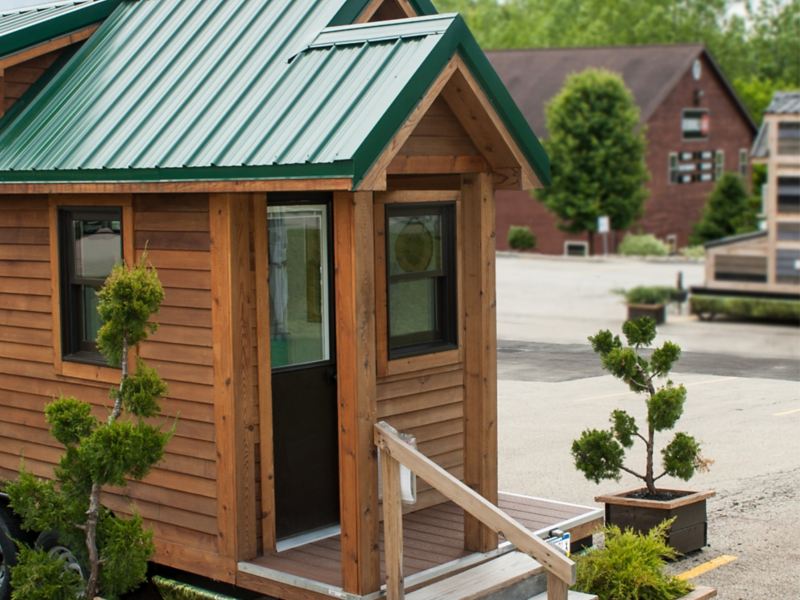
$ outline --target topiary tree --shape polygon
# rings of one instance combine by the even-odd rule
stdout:
[[[626,229],[641,216],[646,193],[644,185],[649,176],[644,157],[646,145],[643,130],[639,122],[639,110],[632,95],[619,75],[605,70],[588,69],[580,73],[569,76],[563,88],[546,106],[549,137],[545,144],[552,166],[552,184],[536,192],[538,197],[560,220],[560,228],[573,233],[589,232],[591,247],[599,216],[608,215],[612,230]]]
[[[705,205],[703,215],[700,221],[696,223],[690,236],[690,244],[698,245],[728,236],[757,230],[757,210],[754,206],[741,178],[738,174],[728,172],[723,174],[716,184]]]
[[[650,317],[626,321],[622,329],[629,345],[625,347],[619,338],[606,329],[589,338],[593,349],[600,357],[603,367],[616,377],[628,385],[633,392],[645,395],[647,414],[646,427],[643,434],[634,417],[624,410],[614,410],[610,418],[611,426],[608,430],[586,429],[572,445],[572,453],[576,466],[588,479],[598,483],[603,479],[619,480],[622,470],[644,481],[649,495],[657,495],[656,481],[667,475],[689,480],[697,469],[706,469],[711,462],[702,458],[700,444],[690,435],[679,431],[661,451],[663,472],[654,475],[655,433],[673,429],[683,412],[687,389],[682,385],[677,386],[669,379],[659,387],[655,380],[666,378],[680,355],[680,347],[669,341],[652,351],[649,360],[642,355],[642,349],[650,347],[656,336],[656,324]],[[645,444],[646,463],[644,472],[638,472],[622,464],[626,451],[632,447],[637,438]]]
[[[69,548],[88,570],[88,578],[85,582],[72,571],[66,570],[62,559],[41,550],[22,550],[17,566],[12,568],[13,600],[22,600],[84,597],[90,599],[101,593],[108,598],[115,598],[139,585],[145,578],[147,562],[153,553],[152,532],[145,531],[138,515],[128,518],[117,517],[101,505],[101,492],[105,486],[124,486],[128,478],[141,480],[160,459],[172,432],[164,432],[146,421],[160,413],[158,400],[166,394],[166,386],[155,371],[138,359],[135,373],[129,373],[128,350],[147,338],[157,327],[148,320],[159,308],[164,296],[156,271],[143,260],[133,267],[115,266],[98,295],[98,311],[103,323],[97,337],[97,347],[109,364],[121,370],[120,385],[110,390],[113,407],[104,423],[95,417],[89,404],[72,397],[62,396],[45,406],[45,415],[51,433],[66,449],[55,471],[55,480],[43,480],[22,469],[17,480],[6,486],[12,508],[21,516],[24,529],[57,533],[60,544]]]

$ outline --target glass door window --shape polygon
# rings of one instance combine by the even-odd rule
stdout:
[[[328,207],[324,205],[279,205],[268,207],[270,323],[271,363],[273,369],[297,366],[330,360],[330,306],[328,284]]]

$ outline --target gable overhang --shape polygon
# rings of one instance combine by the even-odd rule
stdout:
[[[79,3],[66,3],[38,10],[34,9],[20,11],[19,15],[8,19],[12,21],[4,28],[0,27],[0,66],[9,66],[29,59],[32,51],[34,56],[40,55],[42,49],[49,51],[86,39],[113,10],[120,4],[122,0],[95,0],[91,2]]]
[[[419,67],[407,86],[397,97],[354,155],[353,181],[356,189],[380,189],[385,175],[379,172],[400,149],[402,137],[410,135],[414,128],[407,125],[424,116],[424,110],[442,92],[453,109],[452,87],[460,88],[460,93],[472,95],[480,107],[480,113],[458,119],[473,139],[485,125],[480,117],[485,117],[516,160],[516,166],[521,172],[520,185],[524,190],[550,183],[549,160],[541,144],[460,16],[455,16],[452,23],[442,36],[436,48]]]

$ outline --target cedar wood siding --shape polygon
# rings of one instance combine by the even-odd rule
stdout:
[[[142,195],[133,198],[136,255],[147,246],[149,259],[157,269],[165,290],[165,300],[155,320],[160,324],[158,332],[140,345],[140,356],[157,369],[169,386],[168,397],[162,401],[163,418],[158,419],[167,428],[177,421],[175,434],[167,446],[165,458],[144,481],[131,483],[124,491],[105,493],[103,503],[119,513],[128,513],[131,499],[155,533],[158,562],[188,569],[203,561],[210,576],[223,576],[212,567],[217,545],[216,459],[213,400],[212,338],[210,308],[210,265],[207,197]],[[49,276],[53,266],[49,264],[48,199],[44,196],[1,196],[0,201],[0,399],[3,417],[0,421],[0,478],[14,478],[22,458],[27,469],[40,476],[49,477],[63,450],[49,435],[43,415],[44,405],[60,394],[73,395],[94,404],[96,416],[104,419],[109,405],[108,384],[56,375],[53,364],[54,356]]]
[[[11,108],[60,56],[64,50],[60,49],[9,67],[3,73],[3,103],[2,108],[4,112]]]
[[[662,239],[671,234],[676,234],[678,247],[686,246],[694,223],[700,218],[706,200],[715,183],[669,184],[668,179],[668,156],[670,152],[709,150],[725,150],[725,171],[738,171],[738,149],[749,149],[752,144],[754,133],[732,97],[710,64],[705,53],[700,53],[703,64],[701,81],[695,83],[689,67],[676,85],[664,99],[647,122],[647,148],[646,161],[651,180],[646,184],[650,195],[645,202],[643,218],[632,226],[631,231],[651,233]],[[558,221],[552,213],[526,192],[497,190],[497,247],[501,250],[508,249],[508,230],[511,225],[528,225],[537,238],[536,251],[547,254],[563,254],[565,241],[587,241],[587,234],[568,234],[558,229]],[[704,95],[697,108],[709,108],[711,124],[708,139],[700,141],[683,141],[681,131],[681,113],[684,108],[694,108],[694,92],[696,88],[703,89]],[[616,242],[613,231],[608,242],[612,252],[624,234],[619,232]],[[602,252],[601,241],[595,240],[595,252]]]

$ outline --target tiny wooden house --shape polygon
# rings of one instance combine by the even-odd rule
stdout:
[[[156,533],[156,562],[282,598],[355,597],[377,593],[381,586],[379,485],[374,426],[380,419],[416,437],[419,452],[494,504],[498,504],[494,260],[494,190],[529,189],[548,179],[547,157],[460,17],[436,14],[428,0],[302,0],[271,2],[264,0],[93,1],[61,3],[23,24],[33,32],[47,25],[46,37],[4,56],[6,113],[0,133],[0,478],[14,478],[23,456],[27,468],[41,476],[49,475],[61,451],[46,430],[41,410],[54,395],[71,394],[94,402],[100,414],[120,373],[101,364],[91,342],[97,327],[93,294],[115,261],[134,261],[146,251],[166,289],[157,333],[136,351],[169,382],[163,422],[179,421],[164,462],[145,480],[105,494],[104,503],[122,514],[137,509]],[[497,550],[497,537],[478,520],[466,517],[457,552]],[[442,505],[447,498],[420,480],[414,514]],[[588,528],[587,512],[581,509],[562,518]],[[28,90],[8,84],[14,71],[27,77]],[[303,550],[320,539],[322,556]],[[523,500],[506,501],[524,512]]]

